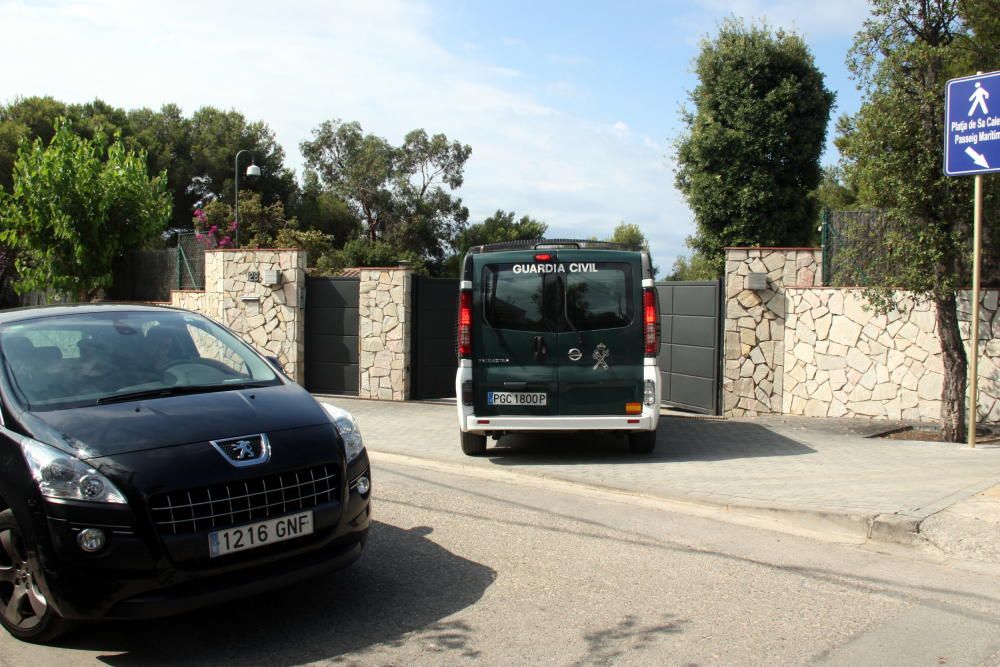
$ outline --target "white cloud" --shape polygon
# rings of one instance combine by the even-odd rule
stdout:
[[[323,119],[359,120],[365,129],[398,143],[409,129],[421,127],[473,146],[461,195],[476,222],[501,208],[547,221],[554,236],[605,236],[621,220],[640,225],[665,269],[691,229],[691,215],[673,188],[673,176],[658,142],[634,135],[623,121],[610,126],[577,116],[571,99],[588,92],[561,82],[547,82],[548,101],[566,99],[566,109],[547,105],[518,88],[518,72],[488,61],[473,45],[458,42],[451,51],[429,37],[434,13],[424,4],[387,0],[375,3],[313,1],[276,5],[182,1],[158,4],[118,0],[74,0],[40,5],[0,1],[0,94],[4,103],[17,96],[48,95],[74,103],[98,98],[128,108],[176,102],[189,114],[204,104],[239,110],[252,120],[266,120],[285,149],[291,166],[302,166],[298,146]]]
[[[862,23],[869,14],[870,6],[868,0],[838,0],[834,2],[803,3],[799,0],[695,0],[701,8],[701,35],[715,33],[715,23],[705,25],[704,17],[706,12],[722,17],[733,15],[751,20],[765,19],[769,26],[794,30],[810,38],[829,36],[849,37],[858,31]]]

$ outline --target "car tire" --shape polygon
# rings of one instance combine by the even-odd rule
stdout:
[[[28,558],[22,531],[11,510],[0,511],[0,623],[14,638],[33,643],[48,643],[72,628],[72,624],[59,616],[45,598],[37,584],[37,575]]]
[[[469,432],[460,432],[461,441],[461,445],[463,453],[469,456],[481,456],[486,452],[487,439],[485,435]]]
[[[650,453],[655,449],[656,441],[656,431],[641,431],[628,434],[628,445],[630,453],[641,454],[646,454]]]

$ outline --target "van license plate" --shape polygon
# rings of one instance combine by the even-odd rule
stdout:
[[[209,533],[210,556],[214,557],[258,547],[313,533],[313,512],[308,511],[297,514],[252,524]]]
[[[547,394],[543,392],[487,392],[488,405],[519,406],[547,406]]]

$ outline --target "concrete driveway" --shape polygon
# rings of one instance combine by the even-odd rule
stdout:
[[[510,436],[491,443],[484,458],[466,457],[459,448],[456,409],[448,402],[379,402],[342,397],[317,396],[355,413],[370,451],[474,468],[493,469],[587,485],[671,501],[769,517],[808,528],[907,544],[930,545],[961,556],[1000,561],[1000,492],[990,490],[1000,484],[1000,445],[984,443],[972,450],[965,445],[868,438],[883,425],[864,420],[828,420],[782,417],[732,420],[666,415],[660,421],[656,451],[650,455],[631,455],[623,438],[589,434]]]

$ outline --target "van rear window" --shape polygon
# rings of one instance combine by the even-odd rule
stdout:
[[[482,283],[485,320],[494,328],[525,331],[563,331],[600,329],[628,326],[633,320],[635,306],[631,288],[632,284],[631,265],[623,262],[563,264],[564,271],[537,273],[521,271],[522,265],[500,264],[484,266]],[[565,322],[568,315],[570,323]]]
[[[596,272],[586,273],[566,273],[566,313],[576,330],[586,330],[623,327],[632,323],[634,308],[631,286],[631,266],[626,263],[598,263]]]
[[[529,331],[551,331],[556,329],[545,319],[545,282],[555,285],[554,276],[514,273],[512,266],[486,266],[483,275],[484,304],[486,319],[494,328]]]

